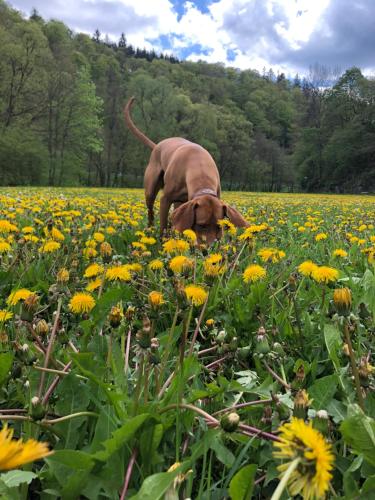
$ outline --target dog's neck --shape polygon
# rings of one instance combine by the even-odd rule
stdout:
[[[194,193],[194,194],[191,199],[194,199],[200,196],[209,195],[213,196],[217,198],[217,192],[209,188],[203,188]]]

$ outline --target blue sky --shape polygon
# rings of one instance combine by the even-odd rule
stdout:
[[[173,54],[181,59],[217,62],[243,69],[256,69],[260,71],[265,67],[291,75],[308,73],[310,67],[317,63],[343,70],[354,65],[358,66],[368,74],[375,74],[375,31],[373,27],[375,16],[375,0],[7,0],[11,5],[28,15],[34,6],[45,19],[55,18],[63,21],[73,30],[91,34],[98,28],[102,34],[116,41],[124,31],[127,40],[135,46]]]

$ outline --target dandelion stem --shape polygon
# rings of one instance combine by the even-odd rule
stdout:
[[[171,327],[169,331],[169,334],[165,350],[161,361],[160,374],[160,382],[161,380],[162,382],[165,369],[169,354],[172,343],[174,332],[176,326],[179,310],[178,306],[176,308]]]
[[[262,400],[259,400],[238,404],[231,407],[225,408],[214,413],[213,412],[213,416],[230,411],[237,409],[253,406],[257,405],[273,403],[273,399],[266,399]]]
[[[123,488],[122,489],[121,493],[120,500],[124,500],[127,492],[132,473],[137,454],[137,450],[138,449],[134,448],[131,455],[126,471]]]
[[[282,477],[282,478],[273,494],[271,498],[271,500],[278,500],[280,499],[283,492],[286,487],[289,480],[292,474],[297,467],[301,459],[298,457],[291,462],[288,468]]]
[[[48,420],[42,420],[41,423],[44,424],[48,425],[52,425],[66,421],[72,419],[86,416],[90,416],[99,417],[99,414],[98,414],[94,412],[86,411],[81,411],[83,412],[78,412],[54,419]]]
[[[286,382],[278,375],[276,374],[266,362],[267,361],[263,361],[263,365],[264,365],[266,369],[272,376],[276,380],[288,390],[292,389],[291,388],[291,386]]]
[[[124,371],[125,377],[127,377],[127,375],[129,367],[130,347],[131,341],[131,327],[129,327],[127,335],[126,344],[125,354]]]
[[[54,323],[50,339],[48,345],[45,357],[44,364],[44,368],[48,368],[48,366],[53,347],[54,342],[56,335],[58,326],[62,302],[59,298],[56,314]],[[45,374],[46,373],[42,372],[39,385],[38,394],[39,399],[42,393],[45,379]]]
[[[192,354],[195,342],[196,342],[197,335],[198,335],[201,323],[203,319],[206,308],[208,301],[208,295],[205,302],[203,305],[193,336],[191,340],[191,342],[188,355],[190,356]]]
[[[344,333],[347,345],[348,345],[349,353],[350,360],[355,383],[356,391],[359,405],[365,413],[365,408],[363,396],[361,390],[359,375],[356,363],[355,355],[353,349],[349,331],[348,323],[345,318],[344,327]]]

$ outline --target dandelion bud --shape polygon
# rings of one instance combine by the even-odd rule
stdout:
[[[21,311],[21,319],[24,321],[28,321],[28,322],[32,321],[34,314],[35,313],[38,306],[39,299],[38,295],[34,293],[30,293],[25,299],[22,304]]]
[[[126,311],[124,315],[126,319],[126,320],[131,321],[133,318],[134,317],[136,308],[133,306],[129,306]]]
[[[295,274],[291,274],[288,279],[288,286],[290,291],[295,291],[297,287],[297,279]]]
[[[270,352],[270,348],[265,329],[262,325],[258,330],[256,338],[256,345],[255,349],[256,353],[261,354],[266,354]]]
[[[371,374],[375,372],[375,367],[370,364],[367,356],[362,356],[360,360],[358,371],[360,377],[365,381],[368,379]]]
[[[31,411],[31,417],[35,420],[40,420],[45,417],[46,411],[46,410],[42,404],[39,398],[40,397],[34,396],[31,400],[31,406],[32,404]]]
[[[334,304],[336,308],[339,315],[346,316],[349,314],[351,308],[352,302],[352,294],[350,289],[346,287],[338,289],[334,290],[333,298]]]
[[[8,336],[6,332],[4,331],[0,331],[0,343],[7,343],[8,341]]]
[[[224,340],[225,342],[226,335],[226,331],[224,330],[220,330],[222,331],[219,331],[216,337],[216,342],[219,344],[223,344]]]
[[[207,324],[205,325],[209,328],[212,328],[214,326],[215,320],[211,318],[209,319],[207,319],[205,324]]]
[[[231,413],[226,414],[221,418],[220,423],[222,429],[227,432],[234,432],[238,427],[240,420],[240,419],[239,415],[235,412],[231,412]]]
[[[313,427],[319,431],[324,435],[327,436],[329,432],[329,416],[326,410],[320,410],[316,412],[316,415],[313,420]]]
[[[106,242],[102,242],[100,246],[100,254],[103,256],[111,256],[112,254],[112,248],[110,244],[111,243]]]
[[[349,347],[347,343],[344,343],[342,349],[342,353],[343,351],[344,355],[349,357],[350,355]]]
[[[298,391],[294,399],[294,405],[293,416],[305,420],[307,416],[307,412],[309,405],[310,407],[311,401],[309,399],[308,392],[307,394],[306,390],[303,389]]]
[[[45,335],[48,333],[49,329],[49,327],[47,323],[44,319],[42,319],[38,321],[35,326],[35,332],[39,335]]]
[[[113,306],[110,312],[108,317],[110,324],[111,328],[116,328],[120,325],[122,317],[123,317],[123,313],[121,308],[117,306]]]

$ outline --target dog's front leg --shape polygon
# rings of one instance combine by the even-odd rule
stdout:
[[[163,195],[160,200],[160,236],[162,237],[166,234],[168,225],[168,216],[170,207],[172,203],[171,202],[169,198],[164,195]]]

